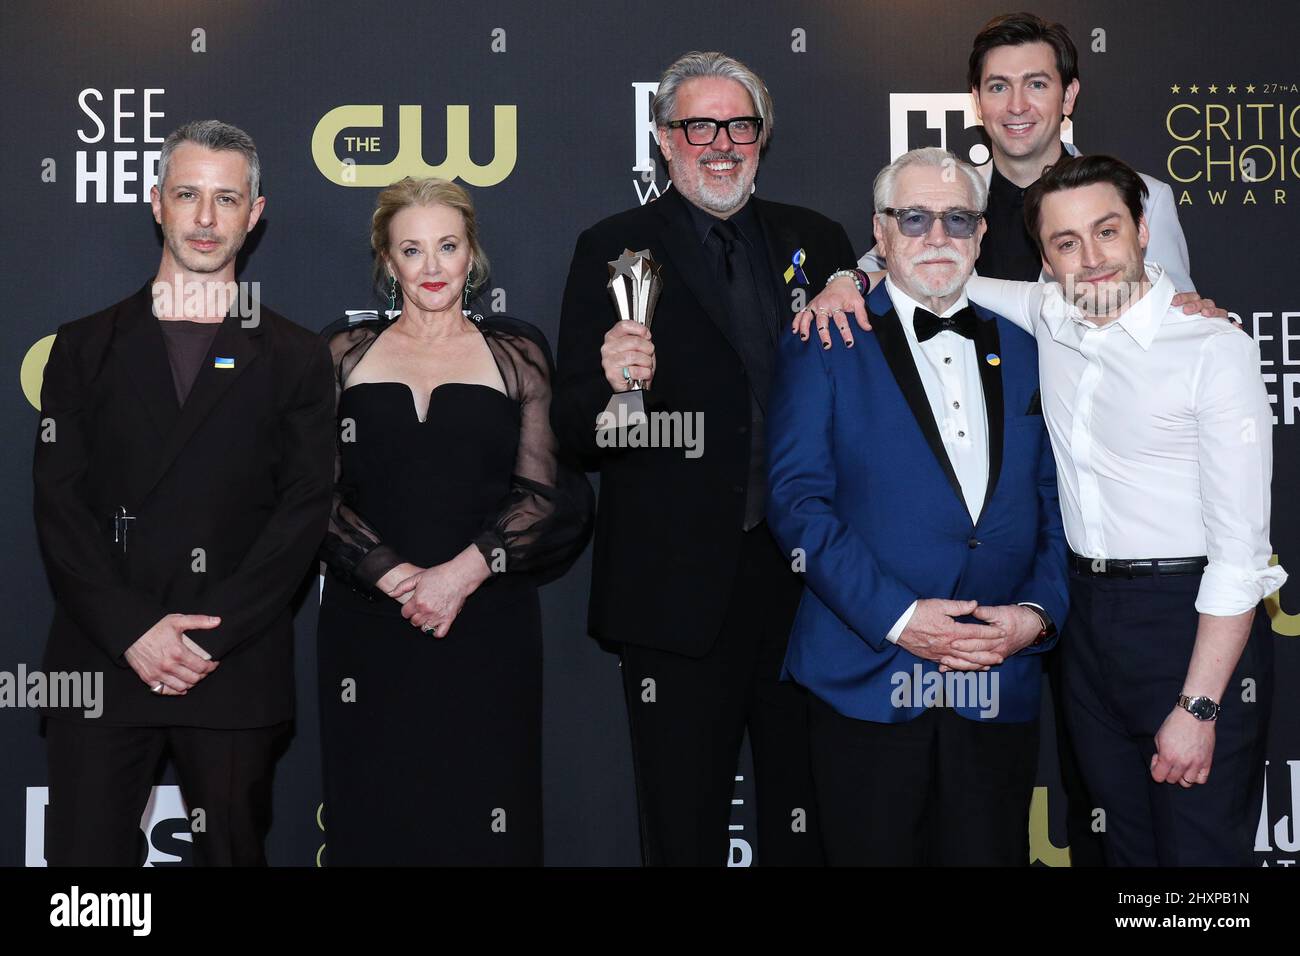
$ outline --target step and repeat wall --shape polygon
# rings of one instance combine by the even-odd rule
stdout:
[[[125,298],[155,272],[161,247],[148,202],[165,133],[189,119],[218,118],[246,129],[259,146],[267,208],[241,259],[240,279],[259,282],[263,302],[310,329],[322,329],[349,311],[375,309],[367,230],[377,188],[405,175],[454,177],[472,189],[494,275],[478,307],[528,319],[555,339],[563,283],[577,234],[606,215],[653,199],[668,181],[653,140],[649,107],[661,69],[686,50],[721,48],[763,75],[775,99],[774,137],[757,176],[760,195],[816,209],[842,222],[859,251],[870,247],[871,182],[880,167],[908,148],[939,144],[978,164],[989,158],[964,80],[971,39],[985,20],[1008,9],[984,2],[854,0],[598,3],[188,0],[83,2],[25,0],[0,10],[0,74],[5,101],[0,156],[7,344],[0,359],[0,425],[11,446],[1,460],[0,670],[11,682],[39,667],[53,608],[32,525],[31,459],[41,370],[57,325]],[[1300,198],[1300,68],[1284,39],[1300,32],[1300,8],[1289,2],[1255,2],[1246,18],[1211,0],[1163,4],[1044,0],[1033,11],[1068,26],[1080,50],[1081,93],[1067,136],[1084,151],[1114,154],[1173,186],[1197,288],[1230,310],[1260,342],[1263,375],[1276,412],[1273,547],[1281,564],[1300,572],[1300,296],[1295,281]],[[632,767],[618,662],[584,633],[589,563],[587,557],[545,591],[545,840],[548,865],[634,865],[640,861]],[[1259,865],[1293,865],[1300,857],[1300,663],[1300,583],[1268,599],[1276,647],[1278,690],[1255,853]],[[327,810],[321,803],[313,589],[297,615],[298,710],[295,737],[278,767],[269,855],[273,864],[312,866],[327,862]],[[46,766],[38,715],[19,698],[0,707],[0,865],[43,865]],[[1036,862],[1068,864],[1061,787],[1046,724],[1030,840]],[[168,767],[143,820],[154,865],[185,864],[191,856],[184,807]],[[746,866],[757,854],[749,757],[738,765],[729,862]],[[389,819],[376,831],[398,844],[409,821]]]

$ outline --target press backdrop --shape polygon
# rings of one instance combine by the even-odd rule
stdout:
[[[766,79],[776,101],[774,137],[757,179],[761,195],[817,209],[843,222],[859,250],[870,246],[870,185],[876,170],[907,148],[942,144],[979,163],[988,159],[963,83],[971,37],[1004,7],[984,2],[780,0],[567,3],[251,0],[82,2],[21,0],[0,9],[0,179],[5,227],[0,246],[7,318],[0,368],[0,426],[10,445],[0,460],[0,671],[38,668],[53,608],[32,528],[31,457],[41,370],[56,326],[124,298],[154,273],[161,245],[147,203],[162,137],[185,120],[216,117],[247,129],[261,151],[267,210],[242,259],[240,278],[258,281],[264,302],[309,328],[321,329],[347,311],[373,308],[367,233],[376,187],[406,174],[456,176],[473,190],[494,272],[480,310],[510,312],[554,335],[568,259],[581,228],[654,196],[668,178],[653,146],[648,105],[661,69],[687,49],[721,49],[743,59]],[[1273,545],[1282,563],[1300,573],[1300,430],[1300,305],[1295,282],[1300,170],[1300,69],[1284,40],[1300,32],[1300,7],[1256,0],[1245,17],[1217,0],[1148,5],[1108,0],[1042,0],[1035,12],[1068,25],[1081,51],[1082,91],[1069,135],[1085,151],[1115,154],[1174,186],[1197,287],[1234,312],[1258,340],[1276,417]],[[545,833],[548,864],[629,865],[639,861],[628,736],[616,660],[586,637],[587,559],[545,591]],[[1300,858],[1300,706],[1291,694],[1300,678],[1300,584],[1270,598],[1278,675],[1265,809],[1255,842],[1259,863],[1290,865]],[[269,856],[274,864],[311,866],[323,862],[312,591],[298,616],[299,712],[295,739],[278,769]],[[42,865],[46,763],[36,715],[25,707],[0,708],[0,865]],[[1032,855],[1047,865],[1065,864],[1065,838],[1052,735],[1046,731],[1032,824]],[[161,780],[146,824],[152,861],[188,862],[183,812],[170,770]],[[747,865],[757,852],[747,754],[738,768],[731,862]],[[387,819],[382,839],[401,842],[407,820]]]

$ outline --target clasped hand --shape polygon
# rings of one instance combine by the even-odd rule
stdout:
[[[450,561],[427,568],[405,563],[397,565],[380,580],[379,587],[403,605],[402,614],[414,627],[423,630],[428,626],[431,634],[439,639],[446,636],[467,599],[491,573],[477,547],[470,546]]]
[[[897,641],[898,645],[919,657],[940,663],[940,671],[957,670],[986,670],[1001,663],[1033,642],[1042,630],[1041,618],[1029,608],[1017,605],[983,606],[972,600],[923,599],[918,601],[915,610]],[[973,616],[982,623],[963,623],[955,619],[962,616]]]

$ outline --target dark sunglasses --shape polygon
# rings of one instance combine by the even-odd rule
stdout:
[[[949,238],[971,238],[975,234],[979,221],[985,217],[983,213],[971,210],[950,210],[939,213],[922,208],[911,207],[909,208],[886,208],[881,211],[896,219],[900,233],[904,236],[913,238],[927,235],[936,219],[940,219],[945,233]]]

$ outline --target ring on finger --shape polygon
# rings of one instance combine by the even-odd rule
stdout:
[[[151,687],[151,691],[156,694],[161,694],[164,687],[164,682],[160,681]]]

